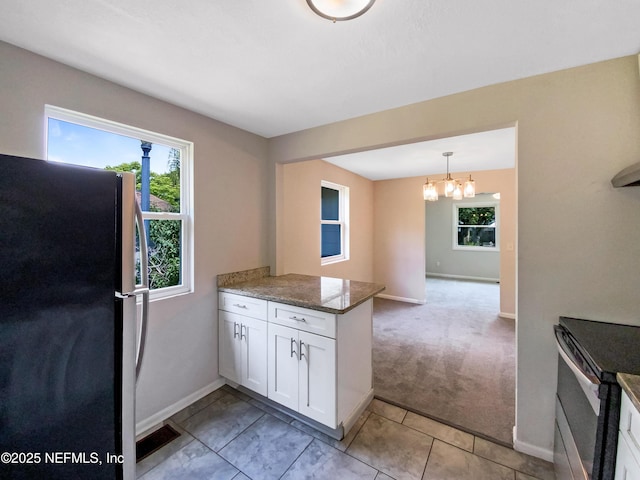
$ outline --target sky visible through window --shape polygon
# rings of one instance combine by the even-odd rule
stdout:
[[[102,169],[108,166],[112,167],[124,163],[141,162],[142,151],[140,147],[141,140],[52,118],[48,119],[48,135],[47,156],[49,161],[54,161],[89,166]],[[150,168],[152,172],[161,173],[168,173],[170,147],[154,143],[150,155]]]

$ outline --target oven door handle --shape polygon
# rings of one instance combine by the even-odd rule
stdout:
[[[562,337],[563,333],[561,328],[556,328],[555,333],[557,349],[561,357],[574,374],[579,383],[597,417],[600,413],[599,386],[601,382],[596,376],[583,371],[573,360],[573,356],[568,347],[565,341]]]

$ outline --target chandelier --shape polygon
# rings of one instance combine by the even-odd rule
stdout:
[[[309,7],[318,15],[334,22],[339,21],[351,20],[365,13],[373,4],[376,0],[307,0]]]
[[[424,200],[431,201],[436,201],[439,199],[437,184],[444,184],[444,193],[445,197],[450,197],[455,200],[459,200],[463,198],[470,198],[475,197],[475,182],[469,174],[469,178],[462,183],[461,179],[454,179],[449,172],[449,157],[453,155],[453,152],[444,152],[442,155],[446,157],[447,161],[447,172],[446,176],[443,180],[434,182],[427,178],[425,183],[423,186],[423,194]]]

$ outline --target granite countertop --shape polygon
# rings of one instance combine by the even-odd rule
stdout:
[[[218,291],[226,292],[303,307],[335,314],[342,314],[354,308],[385,289],[384,285],[329,277],[324,277],[294,274],[288,274],[279,276],[268,276],[232,283],[219,283]]]
[[[620,384],[622,388],[627,394],[635,407],[640,412],[640,375],[627,374],[623,373],[617,373],[617,379]]]

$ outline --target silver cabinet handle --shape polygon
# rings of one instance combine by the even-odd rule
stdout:
[[[247,329],[247,326],[243,324],[241,324],[240,327],[240,338],[242,341],[243,337],[245,340],[247,337],[246,333]]]
[[[302,348],[306,345],[305,344],[304,342],[300,341],[300,361],[304,356],[306,360],[307,376],[307,407],[311,406],[310,405],[310,381],[309,377],[310,371],[310,365],[309,358],[308,353],[309,355],[308,344],[307,347],[307,354],[306,356]]]
[[[290,316],[289,319],[300,322],[306,322],[306,319],[303,317],[299,318],[295,316]]]
[[[248,308],[246,305],[242,304],[233,304],[234,307],[245,309],[249,309]]]
[[[238,337],[238,330],[237,332],[238,323],[236,322],[234,322],[234,339]]]
[[[297,353],[295,349],[296,343],[297,343],[295,339],[293,338],[291,338],[290,347],[291,349],[290,354],[290,358],[294,358],[293,357],[295,353],[297,360],[298,358]]]

